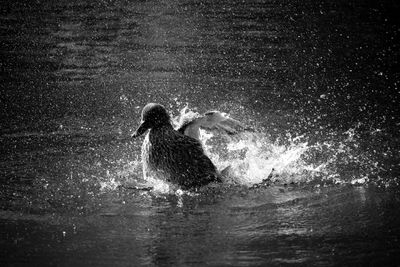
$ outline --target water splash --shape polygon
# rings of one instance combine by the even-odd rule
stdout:
[[[219,169],[223,169],[229,166],[232,170],[231,174],[234,178],[234,182],[245,185],[251,185],[259,183],[272,174],[272,181],[280,181],[284,183],[297,182],[304,180],[304,172],[307,171],[311,174],[320,170],[312,164],[305,163],[302,158],[310,147],[306,141],[302,141],[302,137],[297,137],[290,140],[289,144],[279,144],[279,141],[273,142],[265,135],[258,133],[244,133],[239,136],[232,138],[225,138],[225,149],[221,149],[219,144],[217,150],[214,140],[213,142],[214,135],[202,132],[201,136],[206,152],[212,159]]]
[[[299,183],[317,186],[333,184],[365,184],[369,182],[382,171],[376,158],[363,148],[361,139],[357,126],[344,132],[334,132],[326,133],[322,136],[300,134],[285,134],[274,140],[263,131],[255,132],[243,132],[238,135],[229,136],[219,133],[201,131],[200,137],[206,153],[220,170],[230,167],[228,183],[250,186],[263,182],[267,178],[272,182],[282,184]],[[125,165],[114,172],[101,182],[102,189],[106,190],[115,188],[122,184],[132,184],[139,187],[152,187],[154,192],[162,194],[175,194],[179,188],[169,183],[155,179],[143,180],[140,159]],[[188,110],[188,104],[180,111],[180,115],[173,119],[174,124],[179,124],[178,120],[183,114],[195,116],[199,116],[199,113]]]
[[[370,153],[362,149],[359,139],[354,129],[350,129],[342,134],[335,133],[325,140],[311,143],[305,135],[294,136],[287,134],[283,141],[278,139],[273,141],[265,134],[259,133],[243,133],[238,136],[221,138],[215,136],[211,133],[201,132],[201,138],[207,153],[220,170],[230,166],[234,184],[253,185],[259,183],[268,178],[272,181],[284,184],[291,183],[302,183],[315,185],[336,184],[348,183],[353,184],[365,184],[380,171],[378,163]]]

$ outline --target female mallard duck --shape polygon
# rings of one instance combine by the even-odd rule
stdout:
[[[177,131],[172,126],[170,117],[163,105],[153,103],[149,103],[143,108],[141,116],[141,123],[139,127],[133,135],[134,138],[142,135],[149,129],[142,146],[142,161],[144,178],[151,177],[157,177],[179,185],[185,189],[197,188],[212,182],[221,182],[219,173],[214,165],[211,161],[205,154],[199,139],[199,127],[210,129],[216,128],[225,130],[229,133],[235,133],[235,128],[240,127],[244,128],[242,124],[232,119],[227,118],[223,119],[223,114],[218,112],[209,112],[203,116],[184,116],[181,120],[180,126]]]

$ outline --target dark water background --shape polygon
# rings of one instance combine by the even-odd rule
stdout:
[[[394,1],[235,1],[39,1],[3,1],[0,10],[1,32],[0,159],[0,240],[2,265],[109,265],[124,266],[147,265],[246,265],[400,265],[399,176],[400,171],[399,104],[399,4]],[[248,185],[257,182],[268,175],[238,164],[226,154],[229,162],[244,172],[242,185],[217,188],[197,194],[175,191],[140,192],[121,189],[116,185],[141,181],[139,154],[141,139],[126,143],[119,140],[137,126],[141,107],[149,102],[163,103],[175,117],[185,105],[201,112],[211,109],[221,110],[255,128],[262,146],[260,154],[246,154],[247,160],[254,162],[289,154],[290,148],[299,149],[298,138],[307,143],[295,165],[281,167],[280,178],[295,185],[249,189]],[[211,150],[211,156],[218,165],[222,160]],[[310,171],[310,166],[319,167],[320,172]]]

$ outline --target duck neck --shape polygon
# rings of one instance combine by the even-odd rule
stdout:
[[[169,123],[165,123],[167,124],[160,124],[155,127],[154,127],[151,129],[157,131],[160,130],[173,130],[173,126]]]

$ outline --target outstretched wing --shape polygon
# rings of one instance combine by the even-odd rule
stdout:
[[[209,111],[205,113],[203,118],[200,123],[200,127],[209,130],[218,130],[226,132],[228,134],[236,134],[243,131],[248,130],[252,130],[241,122],[239,121],[229,117],[226,113],[222,113],[218,111]]]
[[[195,139],[199,139],[199,128],[205,129],[211,131],[217,131],[225,133],[232,135],[237,134],[244,131],[252,131],[251,127],[248,127],[239,121],[229,117],[227,114],[216,111],[209,111],[202,115],[195,113],[191,112],[183,114],[180,121],[181,121],[179,128],[177,130],[182,133]]]

